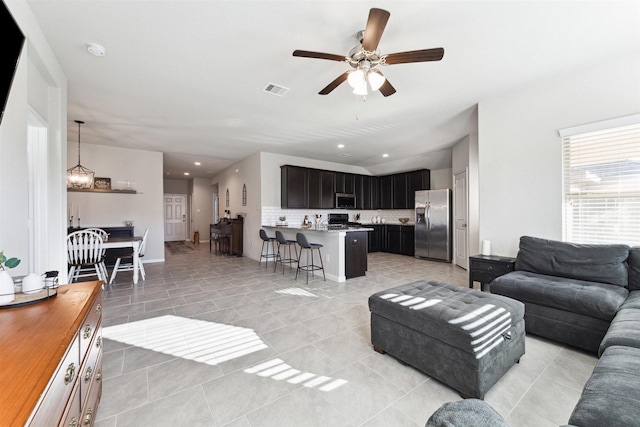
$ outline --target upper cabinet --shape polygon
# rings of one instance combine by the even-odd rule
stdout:
[[[356,209],[366,210],[389,209],[413,209],[415,204],[415,191],[430,189],[430,171],[425,169],[377,177],[377,176],[360,175],[300,167],[288,165],[283,165],[281,169],[281,207],[293,209],[311,208],[316,209],[335,209],[335,193],[356,194]]]
[[[281,167],[281,208],[308,208],[308,169],[303,167],[291,166],[286,165]]]
[[[316,209],[330,209],[334,208],[335,202],[335,174],[334,172],[315,169],[308,169],[308,194],[309,200],[308,207]]]

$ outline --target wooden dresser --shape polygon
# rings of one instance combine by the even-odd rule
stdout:
[[[60,286],[57,296],[45,301],[20,307],[0,309],[0,426],[93,426],[102,389],[102,342],[101,331],[102,309],[102,281],[92,281]]]
[[[231,255],[235,255],[239,257],[243,256],[243,218],[239,218],[235,219],[223,219],[218,223],[214,224],[210,224],[210,252],[212,242],[217,238],[222,238],[226,239],[226,245],[223,245],[222,252]]]

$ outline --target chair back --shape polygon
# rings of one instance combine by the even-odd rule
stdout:
[[[86,231],[91,231],[95,232],[101,236],[104,242],[108,241],[109,234],[104,230],[100,228],[95,227],[93,228],[87,228],[83,230]]]
[[[260,237],[263,241],[269,241],[270,239],[265,230],[264,229],[260,229],[259,233]]]
[[[70,233],[67,237],[67,251],[69,264],[74,265],[80,265],[95,264],[101,262],[104,255],[103,240],[100,234],[93,231],[82,230]]]
[[[275,236],[277,241],[281,244],[287,244],[288,242],[284,235],[281,231],[277,230],[276,229]]]
[[[142,241],[140,245],[138,253],[139,257],[143,257],[144,255],[149,229],[145,229],[145,232],[144,232]]]
[[[310,248],[310,245],[306,236],[302,233],[297,233],[296,236],[296,240],[298,244],[299,245],[304,248]]]

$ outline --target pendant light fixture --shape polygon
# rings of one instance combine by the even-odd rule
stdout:
[[[90,189],[93,187],[94,177],[95,173],[89,169],[82,166],[80,160],[80,126],[85,123],[83,121],[75,120],[78,125],[78,164],[74,167],[67,170],[67,188],[82,189]]]

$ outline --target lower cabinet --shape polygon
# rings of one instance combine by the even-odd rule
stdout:
[[[0,403],[3,425],[30,426],[93,426],[102,390],[102,340],[101,331],[102,309],[102,281],[76,283],[59,287],[55,298],[20,307],[4,308],[0,313],[0,335],[2,339],[3,350],[0,354],[0,364],[7,374],[3,376],[3,383],[0,389]]]
[[[345,238],[345,275],[347,279],[364,276],[367,270],[367,236],[368,232],[364,231],[359,231],[355,232],[347,232]]]
[[[387,225],[367,225],[375,230],[369,232],[368,252],[385,252],[410,256],[414,256],[415,252],[415,240],[414,236],[415,230],[413,225],[403,225],[389,224]]]

